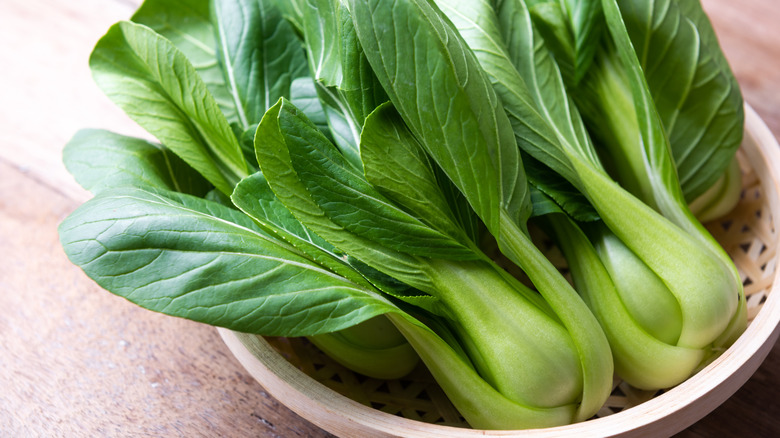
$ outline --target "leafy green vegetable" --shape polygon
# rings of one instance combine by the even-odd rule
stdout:
[[[515,129],[519,145],[529,154],[564,177],[588,199],[604,222],[625,247],[623,253],[632,252],[669,288],[660,292],[665,297],[670,293],[675,299],[669,313],[680,312],[682,328],[675,345],[722,352],[722,339],[726,333],[739,332],[745,316],[740,282],[733,265],[722,250],[688,211],[675,177],[675,170],[663,128],[656,118],[656,110],[616,5],[607,2],[603,6],[616,49],[616,62],[621,63],[629,98],[629,114],[637,114],[637,136],[642,136],[643,149],[634,155],[638,162],[647,163],[654,171],[640,174],[655,182],[654,204],[668,219],[661,216],[620,187],[606,174],[592,145],[560,70],[532,23],[532,15],[521,1],[505,1],[496,5],[497,11],[484,2],[439,0],[439,4],[457,3],[457,7],[443,7],[475,53],[499,94]],[[620,275],[632,275],[632,266],[624,259],[611,261],[610,266],[620,266]],[[653,313],[647,306],[640,307],[638,315]],[[549,190],[555,186],[545,179],[543,190]],[[564,199],[559,191],[554,197]],[[514,69],[507,68],[508,63],[514,64]]]
[[[742,139],[743,105],[739,87],[719,46],[713,30],[698,0],[641,2],[632,0],[619,0],[619,9],[651,96],[666,133],[685,199],[690,202],[714,184],[725,171]],[[631,167],[614,165],[612,170],[636,195],[652,205],[652,194],[662,188],[651,178],[643,179],[644,170],[641,155],[635,151],[642,147],[638,142],[639,121],[633,106],[627,67],[620,61],[616,46],[607,40],[595,54],[593,67],[588,73],[574,95],[596,139],[608,148],[610,155],[621,157],[620,161],[630,163]]]
[[[631,384],[640,388],[652,389],[671,387],[684,380],[707,359],[708,351],[676,345],[681,323],[680,308],[658,277],[618,241],[615,249],[632,264],[631,275],[626,275],[625,260],[621,260],[620,275],[615,277],[614,271],[607,268],[586,235],[567,217],[559,211],[549,215],[549,224],[559,246],[566,256],[575,285],[603,326],[613,352],[616,374]],[[634,311],[636,306],[642,307],[643,315],[649,315],[646,321],[638,320]],[[650,297],[640,301],[636,295],[637,290]],[[651,311],[643,312],[649,306]]]
[[[168,192],[147,192],[136,188],[103,192],[78,209],[60,225],[62,242],[70,259],[103,287],[148,309],[245,332],[292,336],[312,335],[342,329],[386,312],[395,307],[379,294],[338,276],[305,258],[296,250],[260,231],[251,219],[236,211],[206,200]]]
[[[302,0],[306,5],[302,14],[304,35],[311,73],[315,81],[317,93],[322,103],[332,137],[350,163],[358,170],[362,166],[359,155],[359,148],[361,128],[367,115],[388,99],[367,62],[361,46],[356,36],[350,13],[341,0]]]
[[[282,18],[282,11],[275,7],[269,7],[256,0],[224,0],[212,3],[212,19],[216,33],[221,66],[240,126],[244,129],[258,123],[267,109],[281,96],[289,96],[292,81],[306,73],[306,64],[304,52],[293,33],[292,25]]]
[[[215,1],[147,0],[129,21],[117,22],[97,44],[89,62],[96,82],[121,109],[159,140],[160,144],[98,130],[81,130],[64,149],[64,163],[80,183],[96,195],[60,224],[60,239],[68,257],[104,288],[150,310],[252,334],[305,337],[346,366],[370,376],[397,379],[422,360],[472,427],[499,429],[539,428],[587,420],[600,409],[612,389],[613,370],[642,389],[672,386],[718,355],[744,328],[744,304],[738,276],[727,256],[687,209],[686,201],[712,185],[699,210],[718,213],[732,192],[734,177],[713,186],[731,156],[741,123],[739,92],[696,0],[659,0],[652,5],[628,0],[233,0]],[[576,290],[533,243],[526,224],[531,216],[552,234],[568,259]],[[492,245],[504,258],[495,261],[483,252]],[[606,172],[625,167],[631,171],[615,173],[630,193]],[[596,148],[606,145],[615,152],[606,160]],[[679,77],[671,93],[663,92],[672,77]]]
[[[468,254],[466,245],[461,251],[451,247],[437,254],[435,240],[408,235],[399,247],[391,229],[376,221],[376,217],[396,217],[396,230],[403,230],[403,222],[419,223],[393,213],[392,202],[361,183],[360,177],[317,129],[288,103],[283,100],[268,112],[258,128],[257,143],[258,160],[269,184],[280,200],[304,225],[350,255],[439,299],[447,310],[446,314],[457,321],[458,332],[475,367],[500,393],[519,404],[537,409],[575,405],[581,396],[582,384],[578,377],[581,367],[578,349],[570,338],[571,334],[546,304],[539,304],[539,298],[501,272],[473,248],[470,256],[463,260],[458,251]],[[339,186],[348,186],[365,192],[357,205],[349,205],[342,201]],[[350,226],[361,222],[374,223],[369,235],[359,226]],[[413,245],[417,241],[427,241],[430,246],[424,253]],[[350,212],[351,221],[341,221],[341,215]],[[373,146],[362,144],[368,153]],[[455,399],[456,406],[467,401]],[[544,414],[536,421],[544,421]]]
[[[186,57],[192,64],[227,118],[231,122],[237,122],[235,107],[229,94],[224,75],[218,61],[217,50],[216,33],[211,21],[210,0],[146,0],[132,16],[131,21],[148,27],[174,44]]]
[[[529,192],[512,126],[477,59],[446,17],[430,3],[422,1],[353,1],[350,5],[358,34],[368,59],[396,109],[425,150],[459,189],[496,239],[503,252],[524,270],[572,337],[583,370],[583,393],[575,419],[582,420],[596,413],[610,391],[612,366],[606,340],[592,315],[562,276],[534,246],[524,231],[525,221],[530,213]],[[414,39],[405,38],[408,33],[415,35]]]
[[[466,243],[479,240],[474,217],[457,217],[452,207],[461,207],[466,215],[472,212],[465,206],[459,206],[457,201],[447,196],[447,189],[455,191],[447,179],[443,180],[437,176],[437,169],[414,136],[410,132],[391,103],[386,103],[367,117],[361,137],[361,157],[364,164],[365,179],[377,190],[425,222],[432,228],[451,236],[458,236],[455,240]]]
[[[168,41],[144,26],[128,22],[120,22],[113,26],[98,43],[90,59],[90,64],[95,80],[103,91],[134,120],[156,137],[225,194],[230,194],[234,185],[247,174],[247,168],[237,140],[225,117],[195,69],[183,54]]]
[[[200,196],[204,196],[210,190],[211,185],[177,156],[163,146],[142,139],[129,137],[102,130],[85,130],[78,132],[65,147],[63,154],[63,160],[67,168],[81,186],[94,193],[98,193],[106,189],[126,186],[133,187],[152,187]]]

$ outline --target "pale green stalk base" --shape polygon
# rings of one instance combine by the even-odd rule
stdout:
[[[352,370],[367,376],[379,379],[399,379],[410,373],[419,363],[420,359],[413,348],[385,316],[379,316],[341,331],[307,337],[311,342],[335,361]]]
[[[695,372],[712,352],[711,346],[700,349],[680,347],[660,340],[643,328],[626,307],[609,273],[602,263],[598,254],[585,235],[565,216],[559,214],[547,215],[548,224],[552,226],[559,246],[566,256],[577,289],[600,322],[609,341],[614,357],[616,374],[631,385],[641,389],[653,390],[670,387],[679,384]]]
[[[577,406],[572,404],[551,408],[536,408],[522,405],[507,398],[493,388],[443,340],[428,329],[411,323],[403,317],[396,315],[389,315],[390,319],[414,347],[438,383],[458,410],[473,428],[482,429],[512,430],[553,427],[568,424],[574,421]]]
[[[528,236],[522,232],[506,214],[502,214],[500,246],[504,254],[524,270],[544,298],[548,301],[570,334],[577,348],[583,375],[583,393],[581,402],[576,415],[576,421],[583,421],[589,418],[599,410],[611,392],[613,368],[612,357],[607,340],[596,319],[576,292],[560,273],[533,244]]]
[[[691,202],[689,206],[692,213],[703,223],[716,220],[722,217],[734,209],[740,199],[742,188],[741,172],[737,158],[735,157],[730,164],[727,170],[715,184],[703,194]]]
[[[480,375],[499,392],[511,400],[527,406],[542,407],[554,407],[578,402],[582,392],[582,374],[580,362],[571,334],[555,317],[548,314],[522,295],[532,291],[520,291],[525,288],[517,281],[512,282],[498,271],[501,269],[490,263],[482,261],[457,262],[440,260],[429,260],[431,278],[436,287],[436,294],[453,314],[453,326],[459,336],[460,341]]]

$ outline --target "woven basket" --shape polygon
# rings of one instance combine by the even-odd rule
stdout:
[[[747,301],[750,325],[737,342],[715,361],[685,382],[669,390],[656,392],[640,391],[616,380],[612,395],[594,419],[562,427],[520,431],[470,430],[423,366],[403,379],[388,381],[372,379],[354,373],[335,363],[305,340],[296,338],[266,338],[219,329],[222,338],[247,371],[263,385],[267,391],[296,413],[335,435],[351,437],[382,437],[386,436],[433,437],[520,436],[526,437],[639,436],[670,436],[698,421],[722,403],[747,381],[767,355],[778,337],[780,317],[780,293],[775,292],[777,232],[780,216],[780,150],[772,134],[752,109],[746,105],[746,134],[738,155],[743,172],[743,196],[737,208],[725,218],[707,226],[710,231],[732,257],[742,277]]]

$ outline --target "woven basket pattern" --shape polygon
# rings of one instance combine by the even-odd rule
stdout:
[[[355,401],[387,413],[423,422],[468,427],[465,422],[427,371],[422,365],[403,379],[393,380],[381,380],[369,378],[353,372],[332,360],[303,338],[267,338],[268,342],[287,360],[315,380],[335,391]],[[722,219],[706,224],[707,228],[731,256],[741,276],[746,294],[749,321],[756,316],[770,291],[776,268],[776,231],[773,226],[770,207],[762,192],[759,179],[749,166],[741,151],[737,154],[742,168],[742,182],[743,190],[740,202],[734,210]],[[612,394],[596,416],[601,417],[616,413],[648,400],[662,392],[638,390],[616,378]]]

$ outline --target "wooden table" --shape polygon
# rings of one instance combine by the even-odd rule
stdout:
[[[81,127],[100,127],[132,135],[144,135],[96,89],[91,80],[86,61],[93,45],[112,22],[129,17],[139,0],[83,0],[76,2],[48,0],[4,0],[0,6],[0,436],[249,436],[312,437],[328,435],[268,396],[231,355],[213,328],[145,311],[98,288],[66,260],[58,242],[56,224],[89,196],[72,181],[61,164],[61,147]],[[776,134],[780,131],[780,7],[775,0],[703,0],[747,98]],[[680,437],[780,436],[780,347],[776,346],[751,380],[719,409],[684,432]]]

